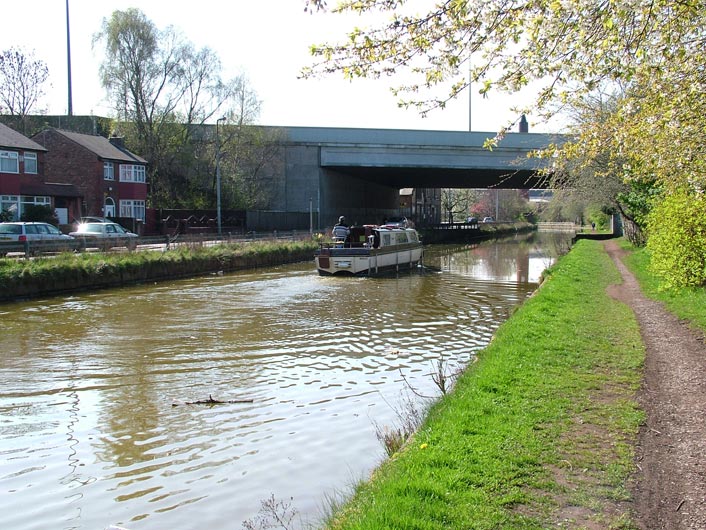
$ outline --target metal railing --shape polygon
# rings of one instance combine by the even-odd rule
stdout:
[[[54,255],[66,252],[143,250],[167,250],[181,246],[214,246],[220,244],[238,243],[271,240],[302,240],[311,238],[309,231],[274,231],[268,232],[223,233],[220,237],[216,234],[202,234],[145,236],[136,238],[126,239],[116,238],[116,240],[106,239],[77,238],[69,240],[39,240],[19,242],[0,242],[0,257],[6,256],[20,258],[47,255]]]

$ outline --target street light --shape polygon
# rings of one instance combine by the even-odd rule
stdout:
[[[220,163],[220,147],[219,126],[219,122],[227,120],[225,116],[216,120],[216,178],[217,222],[217,228],[219,239],[222,234],[221,202],[221,186]]]

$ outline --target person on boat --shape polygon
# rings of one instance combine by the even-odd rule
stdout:
[[[344,216],[340,216],[337,224],[333,228],[332,232],[332,236],[335,240],[343,242],[350,235],[350,230]]]

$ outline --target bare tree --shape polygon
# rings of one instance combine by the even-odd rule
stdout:
[[[47,81],[49,73],[46,64],[42,61],[34,57],[33,53],[26,53],[15,47],[0,52],[0,110],[12,116],[17,116],[23,121],[44,94],[43,85]]]

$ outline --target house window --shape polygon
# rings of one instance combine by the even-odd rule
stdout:
[[[17,152],[9,151],[0,151],[0,172],[9,173],[19,173],[19,160]]]
[[[51,198],[47,196],[21,196],[21,202],[23,206],[22,210],[24,211],[24,207],[27,205],[48,206],[51,206]]]
[[[111,162],[104,162],[104,179],[107,180],[114,180],[114,164]]]
[[[19,196],[2,195],[0,198],[0,212],[6,212],[10,214],[13,220],[19,220],[20,198]]]
[[[51,206],[51,198],[47,196],[26,196],[2,195],[0,198],[0,211],[3,212],[9,213],[13,220],[20,220],[25,211],[27,206],[32,205]]]
[[[133,182],[146,183],[146,175],[145,166],[141,165],[120,165],[120,182]]]
[[[24,172],[28,174],[37,174],[38,172],[37,157],[37,153],[25,152],[24,155]]]
[[[145,222],[145,201],[139,200],[120,200],[120,217],[132,218],[141,220]]]

